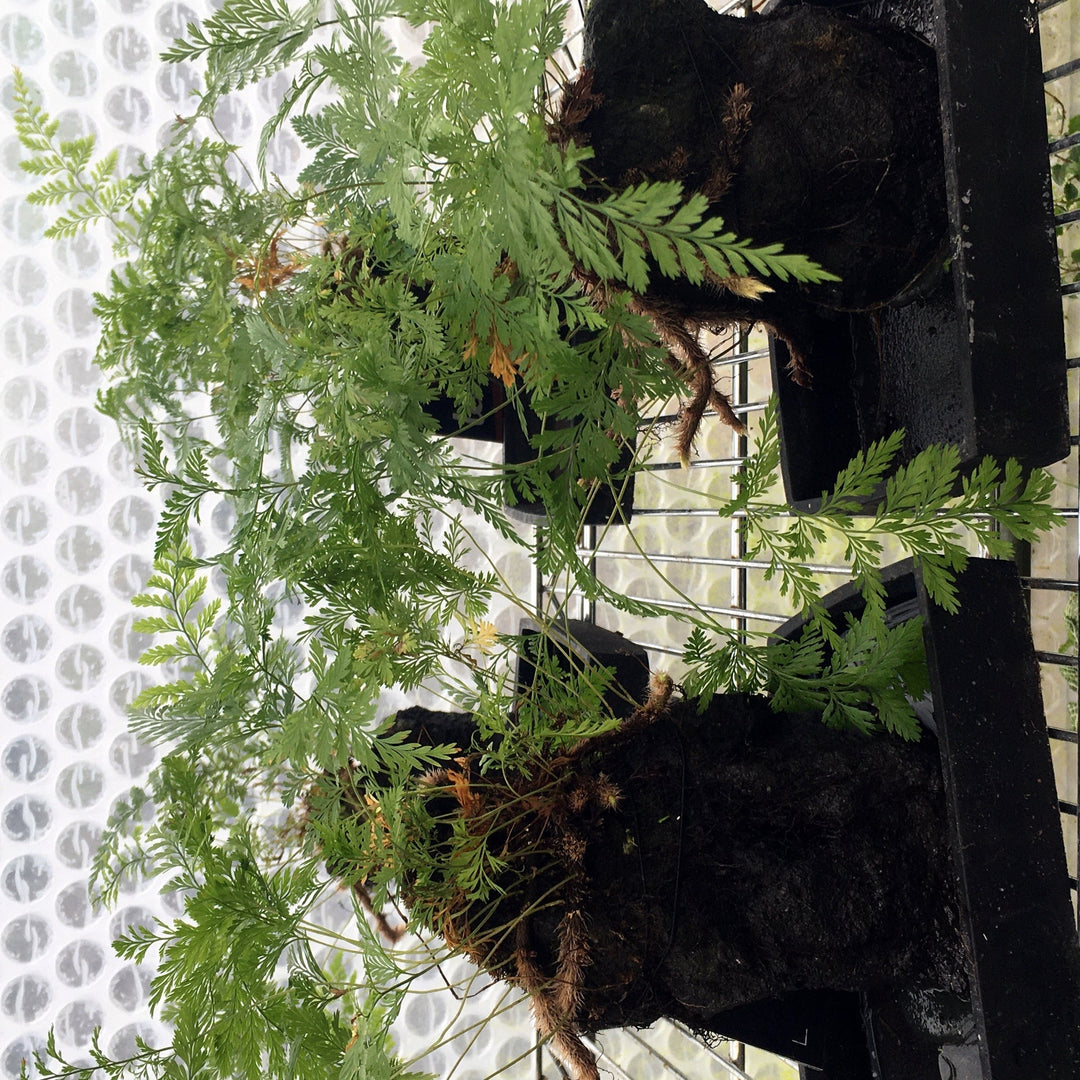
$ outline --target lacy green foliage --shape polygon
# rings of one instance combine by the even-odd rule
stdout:
[[[1028,542],[1057,523],[1057,515],[1050,505],[1054,480],[1042,470],[1025,475],[1019,464],[1010,458],[1003,467],[987,456],[968,476],[959,476],[960,454],[954,446],[931,446],[891,472],[903,444],[902,430],[871,445],[839,473],[834,488],[823,494],[820,510],[813,514],[791,513],[785,505],[763,501],[780,464],[775,405],[764,413],[754,449],[740,475],[740,495],[717,509],[720,515],[747,514],[749,557],[769,559],[768,579],[777,577],[781,595],[792,595],[797,609],[816,610],[820,593],[811,571],[805,565],[832,536],[841,536],[854,579],[872,607],[880,612],[884,594],[878,573],[885,538],[900,540],[907,554],[918,558],[930,597],[949,612],[957,607],[953,576],[965,566],[969,554],[963,540],[974,540],[993,556],[1010,556],[1011,543],[1001,530]],[[865,500],[881,493],[875,509],[867,512]]]
[[[1078,608],[1078,597],[1074,594],[1069,597],[1065,610],[1066,639],[1059,648],[1059,652],[1076,656],[1080,642]],[[1077,730],[1078,708],[1075,696],[1078,688],[1078,668],[1071,663],[1061,668],[1062,677],[1072,692],[1067,705],[1067,716],[1072,730]]]
[[[953,446],[929,447],[890,473],[904,440],[902,431],[874,444],[842,470],[832,491],[823,493],[820,510],[809,515],[766,500],[780,462],[775,405],[766,410],[751,454],[741,472],[739,496],[717,508],[719,516],[744,515],[748,558],[766,560],[765,576],[809,618],[800,642],[748,644],[728,633],[716,644],[701,623],[690,635],[684,656],[691,670],[684,682],[688,693],[706,702],[713,694],[732,687],[753,691],[768,686],[776,709],[820,711],[829,725],[869,731],[882,728],[916,740],[921,731],[908,699],[919,700],[926,688],[919,619],[891,628],[884,621],[885,590],[879,574],[884,539],[900,543],[904,554],[916,561],[930,600],[951,612],[957,608],[955,577],[966,565],[972,540],[993,556],[1009,556],[1012,544],[1003,530],[1022,540],[1032,540],[1059,520],[1051,505],[1053,479],[1041,470],[1025,475],[1016,461],[1008,460],[1003,467],[986,457],[969,476],[959,477],[959,453]],[[821,606],[822,587],[809,564],[823,545],[838,538],[866,608],[858,621],[835,627]],[[863,501],[873,494],[882,496],[869,514]]]
[[[167,970],[155,980],[156,990],[170,1002],[163,1014],[171,1023],[171,1042],[156,1048],[137,1038],[135,1054],[115,1059],[103,1050],[95,1031],[86,1060],[72,1061],[58,1048],[54,1032],[49,1033],[45,1051],[22,1065],[22,1080],[96,1080],[103,1076],[119,1080],[190,1080],[213,1077],[249,1078],[282,1077],[322,1080],[429,1080],[429,1074],[412,1071],[392,1051],[386,1031],[385,1013],[377,999],[358,996],[358,988],[329,981],[306,941],[283,941],[278,937],[297,913],[292,885],[231,870],[217,882],[219,902],[203,896],[191,915],[151,941],[150,933],[120,941],[122,955],[140,958],[149,944],[161,945]],[[295,944],[300,953],[289,957],[290,975],[286,986],[267,981],[256,967],[267,957],[280,961],[283,945]],[[228,933],[245,934],[244,939],[229,939]],[[257,899],[243,890],[255,886]]]
[[[826,622],[811,622],[797,642],[775,642],[755,650],[732,648],[730,642],[718,648],[700,628],[688,636],[684,657],[692,669],[683,684],[706,703],[714,694],[739,685],[759,687],[764,680],[777,710],[820,712],[825,723],[836,728],[849,728],[871,734],[886,730],[911,741],[921,738],[921,728],[912,707],[928,689],[921,620],[915,617],[893,628],[872,617],[850,618],[839,629]]]
[[[504,512],[507,494],[542,498],[550,516],[540,560],[545,576],[638,615],[672,612],[612,593],[578,554],[577,533],[593,480],[607,476],[640,423],[638,403],[679,391],[648,323],[627,308],[651,276],[762,275],[813,283],[831,276],[801,257],[730,235],[701,198],[672,183],[646,184],[587,200],[589,151],[548,141],[546,70],[562,42],[563,7],[548,0],[351,0],[332,3],[230,0],[165,56],[201,65],[206,88],[168,147],[131,177],[115,177],[116,155],[95,158],[92,140],[60,141],[57,126],[16,76],[16,127],[42,185],[30,199],[64,209],[49,234],[61,237],[104,222],[126,260],[95,304],[102,328],[97,360],[111,381],[101,400],[137,448],[143,479],[166,492],[153,575],[136,604],[156,642],[143,658],[167,674],[134,703],[135,732],[166,750],[148,785],[119,806],[94,863],[94,892],[108,902],[129,874],[162,874],[182,898],[183,914],[170,923],[130,932],[119,944],[124,956],[157,960],[152,1000],[174,1027],[172,1046],[114,1062],[93,1046],[91,1067],[66,1062],[52,1042],[39,1068],[45,1076],[406,1078],[385,1039],[408,987],[440,954],[412,961],[385,947],[361,916],[346,939],[319,922],[328,868],[381,903],[408,877],[436,902],[455,889],[482,903],[493,891],[494,853],[452,824],[444,872],[427,842],[441,823],[414,778],[472,748],[488,775],[528,774],[532,762],[615,725],[602,700],[611,673],[596,670],[568,680],[548,656],[524,695],[507,678],[521,640],[496,635],[484,620],[495,595],[527,607],[485,563],[461,507],[514,543],[523,542]],[[780,707],[819,709],[829,723],[915,735],[904,691],[919,692],[918,624],[887,631],[880,617],[880,538],[900,536],[944,605],[964,558],[961,531],[1000,552],[994,521],[1023,537],[1049,526],[1049,480],[985,463],[952,500],[956,455],[929,450],[885,482],[900,436],[874,447],[845,470],[818,516],[792,515],[767,501],[779,464],[775,415],[767,413],[735,500],[717,507],[718,516],[744,515],[753,554],[812,620],[799,644],[777,647],[746,639],[700,609],[687,615],[688,693],[769,689]],[[510,409],[527,398],[545,420],[535,463],[498,470],[464,460],[422,407],[443,394],[468,416],[494,374],[505,384]],[[383,688],[413,689],[427,680],[478,718],[474,747],[419,747],[382,731],[376,704]],[[211,127],[219,97],[282,70],[292,82],[260,142],[257,177]],[[843,632],[818,619],[821,589],[801,564],[828,535],[843,536],[869,615]],[[261,176],[269,140],[288,122],[312,154],[299,185]],[[406,68],[379,26],[390,15],[430,24],[422,67]],[[236,521],[220,552],[196,556],[191,528],[217,503]],[[860,517],[858,500],[886,482],[886,497],[876,517]],[[297,629],[275,619],[280,604],[297,600],[309,613]],[[607,306],[598,311],[574,270],[600,278]],[[263,825],[261,798],[286,820]],[[210,599],[206,581],[216,573],[225,595]]]
[[[290,63],[306,45],[312,33],[322,25],[318,17],[319,10],[326,6],[317,0],[291,5],[283,0],[230,0],[202,24],[188,24],[185,38],[178,40],[162,55],[169,62],[204,61],[203,69],[207,86],[203,98],[203,110],[223,95],[270,76]]]
[[[149,1080],[163,1075],[161,1070],[164,1063],[176,1059],[183,1061],[172,1045],[165,1049],[152,1047],[143,1040],[137,1039],[135,1055],[125,1058],[113,1058],[100,1047],[100,1030],[95,1030],[87,1053],[90,1063],[70,1061],[57,1046],[55,1032],[50,1028],[44,1053],[35,1052],[32,1063],[24,1060],[20,1072],[21,1080],[30,1080],[31,1076],[47,1080],[98,1080],[102,1076],[127,1080]],[[172,1075],[183,1076],[183,1072],[175,1071]]]
[[[1055,214],[1066,214],[1080,209],[1080,143],[1056,153],[1051,160],[1051,175]],[[1059,261],[1063,279],[1074,282],[1080,274],[1080,248],[1076,248],[1074,230],[1070,225],[1060,225],[1056,227]],[[1063,104],[1048,93],[1048,123],[1052,132],[1056,129],[1059,137],[1074,136],[1080,132],[1080,116],[1069,117]],[[1050,109],[1050,101],[1058,108]]]
[[[620,282],[636,292],[646,290],[650,274],[649,256],[662,274],[700,284],[709,269],[721,280],[733,274],[743,276],[754,272],[782,280],[823,281],[837,279],[802,256],[785,254],[779,244],[757,247],[723,230],[723,220],[708,216],[708,199],[698,192],[687,198],[679,182],[644,183],[613,194],[598,203],[589,202],[564,189],[555,193],[554,209],[567,245],[583,267],[605,282]],[[616,252],[596,247],[595,238],[602,230],[614,235]]]
[[[68,211],[57,218],[45,231],[46,238],[60,239],[79,234],[92,225],[105,221],[113,226],[120,246],[130,235],[132,224],[128,216],[136,187],[130,180],[114,177],[119,153],[114,149],[93,163],[94,136],[84,136],[69,141],[58,138],[59,121],[49,117],[34,99],[22,73],[16,69],[14,77],[15,127],[19,140],[30,155],[21,166],[31,175],[49,179],[26,197],[31,204],[45,206],[68,205]]]
[[[110,1076],[351,1077],[414,1077],[392,1053],[386,1031],[404,991],[419,972],[394,963],[371,933],[347,943],[319,925],[318,907],[339,891],[322,870],[327,854],[301,835],[288,845],[280,829],[259,821],[252,808],[257,786],[252,759],[174,751],[164,758],[147,791],[137,789],[117,810],[105,842],[96,854],[91,885],[100,900],[111,901],[122,878],[133,871],[160,876],[164,889],[183,896],[183,916],[168,923],[133,927],[114,944],[120,956],[138,963],[155,962],[150,1002],[174,1027],[172,1044],[123,1062],[95,1056],[97,1066]],[[38,1065],[45,1076],[87,1075],[49,1051],[54,1063]],[[366,957],[362,975],[342,961],[344,951]],[[148,799],[157,807],[153,821],[144,825],[141,812]],[[308,776],[308,786],[333,780],[316,772]],[[412,766],[425,759],[408,751]],[[372,992],[381,979],[389,989]]]

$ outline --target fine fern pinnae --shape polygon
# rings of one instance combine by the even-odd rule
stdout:
[[[903,431],[873,444],[841,471],[831,492],[825,493],[819,510],[812,514],[792,513],[788,507],[761,499],[773,480],[780,454],[774,402],[764,414],[755,448],[740,476],[740,496],[717,507],[721,516],[743,513],[747,524],[749,557],[768,559],[767,580],[776,577],[781,594],[794,596],[797,610],[813,606],[815,584],[804,564],[812,560],[817,547],[833,536],[844,542],[844,556],[870,607],[879,612],[883,596],[878,573],[884,537],[899,542],[904,553],[918,560],[931,598],[947,610],[955,610],[954,575],[965,566],[972,543],[994,556],[1008,555],[1010,546],[999,530],[1004,527],[1021,540],[1031,540],[1060,521],[1051,504],[1053,479],[1042,469],[1025,475],[1018,462],[1009,459],[1003,467],[991,458],[984,459],[967,477],[959,477],[959,452],[954,446],[930,446],[890,473],[902,445]],[[866,510],[864,500],[883,487],[883,496],[871,513]]]
[[[122,255],[134,238],[134,225],[131,212],[138,185],[133,178],[115,176],[119,153],[114,149],[93,162],[94,138],[88,135],[66,141],[59,137],[59,121],[49,116],[36,100],[22,72],[16,68],[14,75],[15,129],[21,143],[31,154],[22,164],[24,171],[47,180],[27,197],[30,204],[44,206],[67,205],[67,210],[53,221],[43,234],[50,239],[67,239],[101,223],[106,223],[114,229],[114,249]]]
[[[159,957],[153,1001],[174,1028],[171,1046],[113,1061],[94,1044],[89,1067],[66,1060],[52,1041],[39,1065],[43,1077],[408,1078],[412,1071],[387,1042],[405,994],[437,960],[408,936],[391,948],[364,921],[357,885],[375,904],[412,889],[411,925],[454,929],[462,893],[493,915],[487,930],[525,988],[537,989],[499,893],[510,856],[494,839],[525,834],[525,807],[556,824],[527,835],[529,856],[581,868],[574,804],[614,798],[551,773],[620,725],[604,702],[611,672],[592,669],[567,678],[552,656],[540,660],[534,685],[519,689],[511,673],[525,640],[496,630],[495,606],[534,615],[555,649],[565,612],[538,612],[485,548],[488,529],[524,556],[532,544],[505,506],[537,496],[548,511],[539,563],[546,578],[637,615],[671,615],[662,605],[623,597],[597,577],[578,547],[589,503],[644,425],[645,403],[692,392],[704,409],[714,388],[692,326],[677,327],[642,300],[651,279],[827,281],[827,271],[796,255],[733,237],[697,194],[673,182],[635,183],[620,191],[590,187],[588,151],[552,129],[588,103],[587,85],[568,86],[555,116],[545,74],[563,47],[565,6],[548,0],[309,0],[228,0],[165,55],[200,68],[204,90],[166,148],[128,178],[87,139],[67,141],[17,74],[15,124],[40,187],[29,198],[57,212],[50,237],[106,228],[124,260],[95,304],[102,329],[96,358],[110,383],[101,400],[136,449],[144,482],[167,493],[136,630],[156,637],[143,659],[167,675],[134,703],[133,728],[162,753],[155,774],[118,809],[94,864],[94,892],[108,902],[128,875],[158,873],[175,888],[180,913],[169,922],[129,933],[119,946],[128,958]],[[751,549],[796,607],[816,611],[821,585],[802,566],[825,536],[840,536],[874,613],[882,537],[899,537],[945,605],[968,537],[1001,551],[992,521],[1023,537],[1051,526],[1048,480],[987,462],[954,495],[955,455],[928,451],[890,476],[900,437],[876,445],[844,471],[820,515],[790,515],[769,500],[779,462],[775,416],[768,412],[734,500],[716,505],[717,516],[744,516]],[[913,735],[903,692],[918,688],[917,633],[869,619],[840,633],[823,624],[782,649],[733,633],[691,603],[685,624],[688,694],[765,690],[786,707],[817,709],[829,723]],[[472,458],[426,411],[439,398],[471,420],[494,382],[507,413],[529,406],[543,418],[534,461],[507,467]],[[423,746],[387,729],[383,694],[427,687],[476,717],[471,745]],[[251,163],[214,130],[211,116],[222,95],[281,72],[289,84]],[[553,1036],[576,1017],[572,972],[587,962],[572,906],[565,921],[564,993],[546,1018]],[[267,146],[289,124],[310,156],[296,183],[265,176]],[[408,67],[381,27],[390,16],[429,26],[423,65]],[[330,896],[357,906],[358,927],[339,935],[321,907]],[[214,550],[195,541],[212,508],[233,523]],[[446,831],[452,876],[424,840]],[[476,810],[449,823],[435,813],[439,799]],[[882,509],[864,517],[859,500],[884,483]],[[476,805],[501,786],[508,805],[486,814]],[[283,601],[303,613],[295,624],[281,617]],[[645,466],[642,452],[618,482]]]
[[[799,513],[769,497],[777,487],[780,447],[775,400],[761,413],[751,452],[737,476],[737,495],[710,501],[719,518],[739,517],[747,540],[747,560],[764,564],[763,575],[796,612],[809,616],[807,631],[798,645],[773,641],[766,631],[750,633],[708,613],[668,577],[661,563],[642,548],[632,530],[627,535],[652,576],[677,602],[631,600],[594,579],[580,549],[550,538],[542,569],[549,580],[567,579],[585,596],[638,617],[679,617],[689,629],[682,659],[688,669],[682,680],[688,695],[706,705],[715,693],[730,690],[753,692],[768,688],[776,709],[819,711],[829,725],[869,731],[885,729],[916,740],[921,730],[909,703],[922,697],[924,661],[918,620],[890,628],[883,621],[885,593],[879,574],[885,543],[918,563],[930,598],[947,610],[956,610],[955,578],[974,549],[1007,558],[1012,546],[1001,530],[1030,541],[1061,521],[1052,506],[1053,479],[1041,469],[1027,474],[1012,459],[1001,466],[988,457],[968,476],[960,477],[956,448],[931,446],[893,470],[904,440],[902,431],[873,444],[842,470],[814,513]],[[856,625],[835,627],[820,607],[824,589],[815,564],[818,550],[838,541],[847,572],[861,590],[866,609]]]

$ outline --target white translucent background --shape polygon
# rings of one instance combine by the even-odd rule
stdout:
[[[152,970],[118,960],[109,943],[130,926],[173,914],[152,883],[129,881],[114,911],[94,910],[86,896],[90,861],[113,802],[152,769],[156,754],[126,733],[125,709],[148,677],[137,661],[149,639],[133,632],[130,600],[149,576],[157,504],[140,486],[113,424],[94,409],[101,378],[90,363],[97,337],[91,294],[106,287],[112,256],[103,234],[59,245],[42,237],[48,214],[24,202],[35,181],[18,168],[22,152],[12,130],[12,69],[19,66],[51,114],[60,118],[62,138],[95,132],[104,148],[122,145],[121,168],[162,145],[177,114],[188,111],[197,73],[184,65],[162,65],[158,55],[187,24],[219,5],[148,0],[0,0],[0,102],[0,173],[2,177],[0,271],[0,746],[0,1076],[13,1078],[54,1027],[60,1048],[72,1059],[84,1059],[95,1028],[101,1027],[101,1048],[116,1058],[135,1051],[136,1034],[159,1046],[168,1036],[146,1007]],[[455,1076],[471,1080],[528,1051],[533,1039],[526,1011],[520,1005],[502,1022],[464,1036],[423,1063],[444,1076],[467,1046],[473,1066],[459,1065]],[[417,996],[404,1012],[401,1036],[414,1052],[429,1045],[451,1020],[465,1028],[498,1005],[487,993],[464,1004],[447,993]],[[225,139],[251,144],[283,86],[273,81],[222,105],[213,119]],[[267,164],[285,178],[302,163],[298,142],[286,131],[273,142]],[[208,546],[223,537],[231,522],[222,505],[204,521]],[[507,552],[499,566],[528,594],[528,569]],[[399,47],[410,60],[418,55],[419,39],[401,26]],[[511,629],[517,614],[497,612],[500,629]],[[352,911],[339,904],[330,920],[343,925]]]
[[[129,600],[147,576],[156,508],[140,489],[114,428],[93,407],[99,379],[91,364],[96,332],[90,297],[104,286],[112,255],[102,237],[57,245],[42,238],[47,215],[23,202],[32,182],[17,168],[21,152],[12,130],[12,67],[20,66],[68,137],[95,131],[104,145],[124,145],[128,163],[155,147],[192,85],[188,71],[160,68],[156,56],[202,5],[142,0],[4,0],[0,4],[0,98],[4,107],[0,152],[2,183],[0,269],[0,665],[0,1073],[10,1078],[54,1024],[60,1044],[79,1058],[99,1024],[104,1048],[116,1056],[134,1048],[134,1036],[162,1037],[146,1008],[149,975],[116,958],[108,943],[120,930],[164,912],[161,899],[140,880],[128,883],[114,912],[96,912],[87,900],[88,864],[112,802],[151,768],[155,756],[125,733],[124,709],[146,677],[136,662],[145,641],[132,631]],[[222,115],[222,123],[240,129],[250,118]]]

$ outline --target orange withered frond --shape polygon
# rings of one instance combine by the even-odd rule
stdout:
[[[455,799],[461,807],[464,815],[468,817],[477,815],[482,809],[483,801],[472,789],[467,772],[447,769],[446,776]]]
[[[253,295],[270,291],[279,287],[287,281],[299,268],[298,262],[292,257],[287,256],[283,259],[279,252],[280,233],[272,239],[265,256],[256,256],[253,260],[237,261],[237,274],[234,279],[241,288]]]
[[[500,378],[508,389],[513,387],[517,372],[515,364],[511,361],[507,347],[496,334],[493,326],[491,336],[490,370],[495,377]]]

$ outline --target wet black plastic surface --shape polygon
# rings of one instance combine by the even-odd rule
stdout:
[[[955,615],[931,608],[922,590],[920,595],[954,851],[977,984],[973,1003],[980,1080],[1069,1080],[1080,1075],[1080,959],[1069,889],[1054,775],[1026,604],[1014,565],[1000,561],[974,560],[960,580],[961,608]]]
[[[1052,765],[1025,596],[1015,566],[1005,561],[973,559],[958,581],[960,608],[954,616],[930,605],[917,570],[909,562],[890,567],[885,576],[889,607],[906,608],[914,598],[922,615],[962,916],[974,977],[969,1003],[915,988],[863,996],[860,1015],[871,1060],[862,1068],[821,1066],[807,1056],[788,1054],[811,1067],[804,1075],[824,1080],[981,1080],[1070,1080],[1080,1075],[1080,963]],[[837,620],[861,607],[857,592],[848,586],[830,595],[825,604]],[[830,1024],[850,1023],[860,1007],[850,1001],[835,1003],[840,1013]],[[799,633],[801,620],[793,620],[778,631],[780,638]]]
[[[452,399],[445,396],[437,397],[423,406],[424,412],[436,421],[438,433],[445,436],[470,438],[485,441],[503,441],[503,409],[506,401],[501,382],[492,378],[484,389],[479,403],[472,416],[460,417]]]
[[[821,318],[812,366],[818,373],[811,388],[796,387],[783,371],[790,357],[782,341],[771,344],[774,385],[779,398],[784,480],[790,503],[813,510],[843,464],[872,441],[901,426],[907,431],[906,458],[930,444],[948,442],[958,446],[965,468],[987,455],[1018,458],[1027,468],[1049,465],[1068,453],[1068,420],[1063,328],[1048,165],[1041,59],[1036,10],[1028,0],[1003,0],[991,5],[965,5],[958,0],[873,0],[866,4],[830,4],[853,14],[881,17],[919,31],[936,43],[950,224],[947,271],[925,295],[872,312]]]
[[[649,692],[650,664],[647,650],[621,634],[582,620],[571,619],[549,627],[545,635],[540,637],[539,628],[530,620],[523,620],[519,631],[530,640],[517,662],[516,679],[520,692],[526,692],[535,680],[535,665],[531,659],[533,642],[553,652],[562,670],[578,672],[590,664],[614,669],[614,676],[604,700],[614,715],[625,718],[640,704],[647,700]]]

